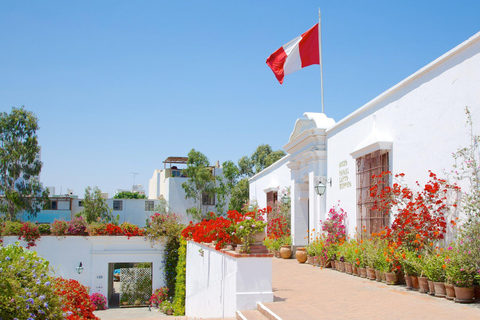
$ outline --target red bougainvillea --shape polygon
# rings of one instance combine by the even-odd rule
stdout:
[[[393,211],[394,219],[390,227],[386,228],[385,237],[396,243],[398,246],[402,246],[418,250],[438,240],[443,239],[447,229],[446,213],[452,207],[456,207],[455,203],[449,205],[447,197],[449,191],[459,191],[459,186],[449,184],[444,180],[437,177],[433,172],[429,171],[429,180],[421,190],[417,192],[399,182],[393,183],[392,187],[388,186],[384,186],[380,189],[380,184],[384,184],[382,177],[391,173],[386,171],[377,176],[371,177],[378,180],[376,185],[371,188],[371,196],[376,199],[372,209],[380,211],[384,214],[388,214]],[[405,174],[401,173],[394,176],[397,180],[403,178]],[[416,184],[421,187],[419,183]]]
[[[181,233],[184,238],[192,240],[196,242],[215,243],[216,250],[219,250],[227,244],[234,242],[235,238],[235,228],[236,224],[244,220],[248,217],[255,219],[257,217],[265,215],[269,209],[267,208],[258,210],[258,213],[250,212],[243,214],[235,210],[228,211],[227,218],[217,216],[213,213],[210,213],[211,220],[205,219],[194,225],[192,221]]]
[[[55,294],[59,296],[63,307],[64,315],[69,320],[101,320],[93,314],[95,306],[90,299],[88,292],[88,288],[84,286],[77,281],[72,279],[66,279],[59,277],[54,282]]]

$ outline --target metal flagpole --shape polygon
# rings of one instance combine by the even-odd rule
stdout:
[[[321,86],[321,101],[322,113],[324,113],[324,101],[323,82],[323,69],[322,54],[322,50],[321,31],[321,12],[319,7],[319,21],[318,25],[319,43],[319,60],[320,66]]]

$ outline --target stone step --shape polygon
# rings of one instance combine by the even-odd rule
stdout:
[[[237,311],[236,314],[236,319],[239,320],[267,320],[267,319],[260,311],[256,310],[246,310],[244,311]]]

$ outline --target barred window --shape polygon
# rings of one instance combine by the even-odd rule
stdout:
[[[145,201],[145,211],[154,211],[154,201]]]
[[[215,205],[215,196],[213,193],[213,195],[206,192],[205,191],[202,195],[202,205]]]
[[[382,231],[385,227],[389,225],[389,216],[388,212],[380,212],[372,209],[376,199],[370,195],[370,189],[375,185],[375,181],[371,176],[381,174],[382,172],[389,171],[389,161],[388,150],[379,150],[356,159],[357,170],[356,175],[357,213],[357,230],[360,232],[365,229],[367,234],[377,233]],[[388,176],[383,177],[384,184],[379,184],[379,193],[384,187],[384,186],[389,184]]]
[[[113,210],[116,211],[122,211],[123,209],[123,201],[121,200],[114,200],[113,203]]]

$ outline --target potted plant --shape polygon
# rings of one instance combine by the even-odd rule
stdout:
[[[173,303],[167,300],[166,300],[161,303],[160,308],[162,312],[168,315],[173,315],[174,310],[174,306]]]
[[[166,300],[168,296],[168,287],[161,287],[163,288],[156,289],[151,296],[149,300],[150,305],[157,307],[162,304],[162,302]]]
[[[455,302],[464,303],[469,303],[473,302],[475,298],[474,291],[474,281],[477,270],[470,257],[471,252],[464,250],[463,242],[461,239],[459,242],[448,248],[447,253],[449,257],[446,269],[446,276],[447,282],[451,285],[453,285],[455,297]],[[446,298],[453,298],[452,294],[448,294]],[[447,289],[447,294],[450,287],[450,285]]]
[[[285,236],[279,239],[279,243],[281,244],[280,253],[282,258],[284,259],[288,259],[290,258],[292,254],[291,245],[291,237],[289,236]]]
[[[250,245],[254,243],[262,244],[265,236],[265,230],[266,222],[265,222],[259,218],[248,216],[244,219],[246,220],[241,221],[236,224],[236,236],[242,239],[242,252],[250,252]]]

